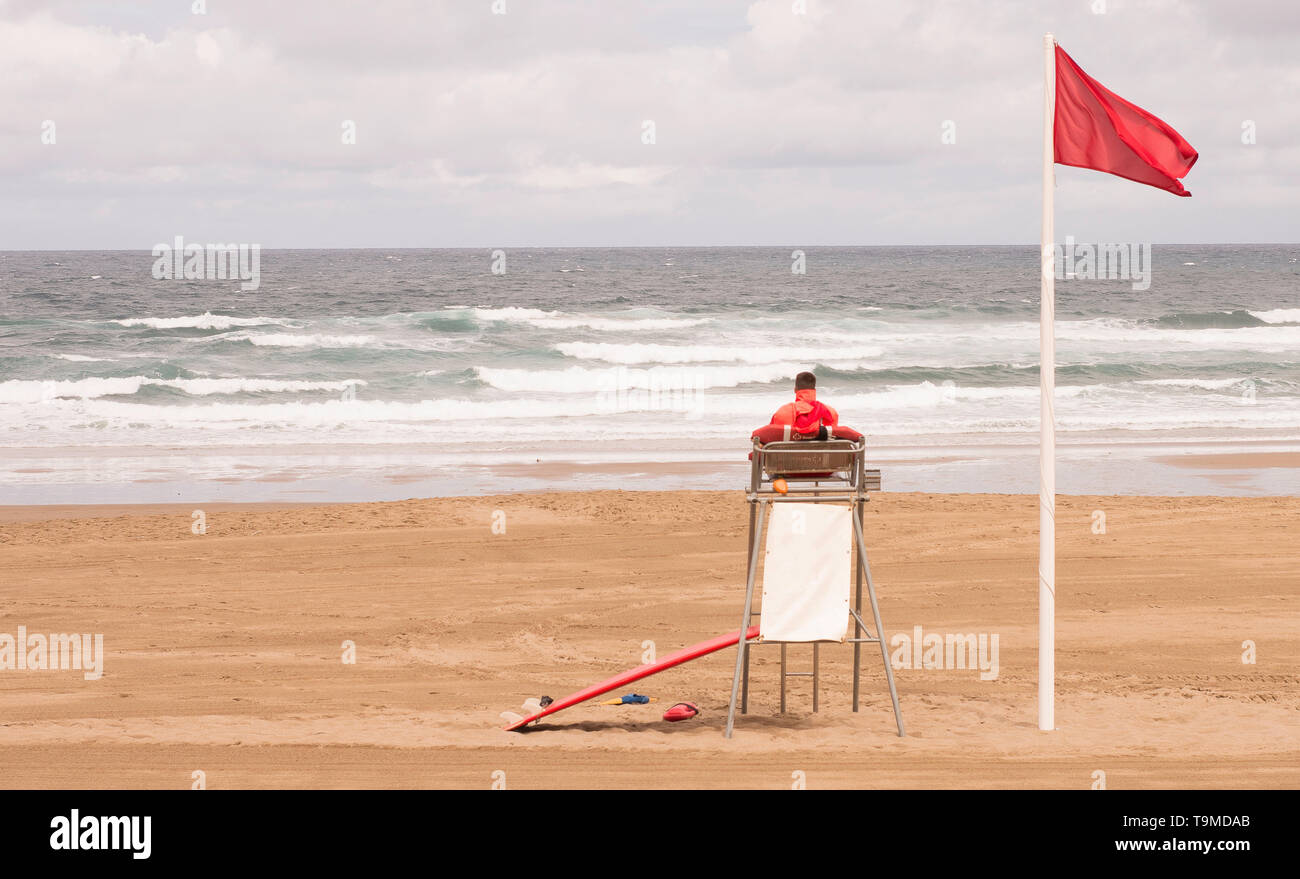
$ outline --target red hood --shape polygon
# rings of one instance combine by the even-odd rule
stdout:
[[[815,389],[802,389],[795,392],[795,398],[794,406],[797,413],[803,415],[810,413],[815,408],[816,398],[816,393]]]

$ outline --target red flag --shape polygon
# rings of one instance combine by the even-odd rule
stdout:
[[[1158,118],[1115,94],[1087,75],[1058,44],[1056,48],[1056,89],[1054,131],[1054,159],[1056,163],[1102,171],[1172,192],[1180,196],[1191,196],[1178,179],[1186,175],[1198,158],[1198,153],[1178,132]]]

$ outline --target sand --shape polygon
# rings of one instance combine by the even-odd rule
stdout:
[[[1155,461],[1185,468],[1231,470],[1237,471],[1274,468],[1289,469],[1300,467],[1300,453],[1292,452],[1250,452],[1244,453],[1187,454],[1155,457]]]
[[[983,681],[976,669],[901,669],[896,673],[908,737],[897,738],[878,652],[864,652],[863,710],[849,711],[849,646],[824,646],[821,712],[812,714],[808,679],[792,680],[787,714],[777,713],[777,647],[757,648],[751,709],[729,742],[722,735],[735,652],[721,652],[640,682],[631,688],[661,700],[648,706],[577,706],[524,734],[504,733],[499,715],[533,696],[566,694],[640,663],[648,639],[660,655],[739,626],[743,591],[746,509],[742,492],[550,493],[347,505],[205,508],[207,534],[192,534],[192,507],[0,508],[0,632],[101,633],[106,651],[103,677],[89,681],[77,670],[0,670],[0,785],[10,788],[189,788],[200,770],[208,788],[468,787],[741,788],[1090,788],[1103,772],[1107,788],[1300,787],[1300,501],[1289,498],[1062,497],[1058,513],[1057,731],[1037,730],[1037,503],[1029,496],[878,494],[869,505],[866,525],[886,632],[998,635],[998,677]],[[664,709],[680,699],[698,702],[703,715],[678,725],[659,720]],[[790,647],[791,666],[807,667],[810,647]],[[344,641],[355,643],[356,664],[344,663]],[[1255,642],[1255,663],[1243,663],[1245,641]],[[1095,510],[1105,514],[1105,534],[1094,532]],[[504,512],[505,534],[492,531],[497,510]]]

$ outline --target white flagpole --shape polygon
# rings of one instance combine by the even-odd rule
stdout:
[[[1040,307],[1040,461],[1038,722],[1040,730],[1054,730],[1054,677],[1055,525],[1054,348],[1054,170],[1055,40],[1049,32],[1044,38],[1044,132]]]

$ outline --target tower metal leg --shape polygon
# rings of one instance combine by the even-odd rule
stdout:
[[[885,636],[878,607],[877,599],[869,567],[864,538],[862,521],[855,507],[854,512],[854,527],[861,569],[865,577],[876,630],[876,636],[879,642],[897,725],[899,737],[905,736],[905,734],[892,667],[888,653]]]
[[[787,672],[787,644],[782,642],[780,646],[780,713],[785,715],[787,706],[787,694],[786,690]]]
[[[725,734],[725,738],[731,738],[734,725],[735,712],[740,686],[742,674],[746,664],[748,652],[748,640],[745,636],[750,625],[757,565],[757,556],[760,543],[758,538],[761,533],[764,521],[766,503],[760,500],[756,520],[756,529],[751,529],[751,544],[749,568],[747,579],[745,604],[738,643],[738,649]]]
[[[861,642],[856,640],[853,645],[852,712],[859,712],[860,696]],[[855,565],[855,638],[860,640],[865,632],[860,622],[862,608],[862,558],[859,556],[859,563]],[[854,501],[859,518],[863,507],[863,501]]]
[[[819,658],[820,643],[813,642],[813,661],[812,682],[813,686],[812,701],[812,709],[815,714],[819,709],[819,684],[820,680],[819,673]]]
[[[748,564],[747,577],[752,582],[756,565],[756,555],[754,548],[758,539],[758,535],[755,529],[756,519],[756,504],[752,502],[749,505],[749,534],[747,551],[749,560]],[[746,650],[742,675],[741,714],[747,713],[748,707],[750,668],[750,654]],[[752,617],[746,619],[744,626],[745,631],[752,623]]]

